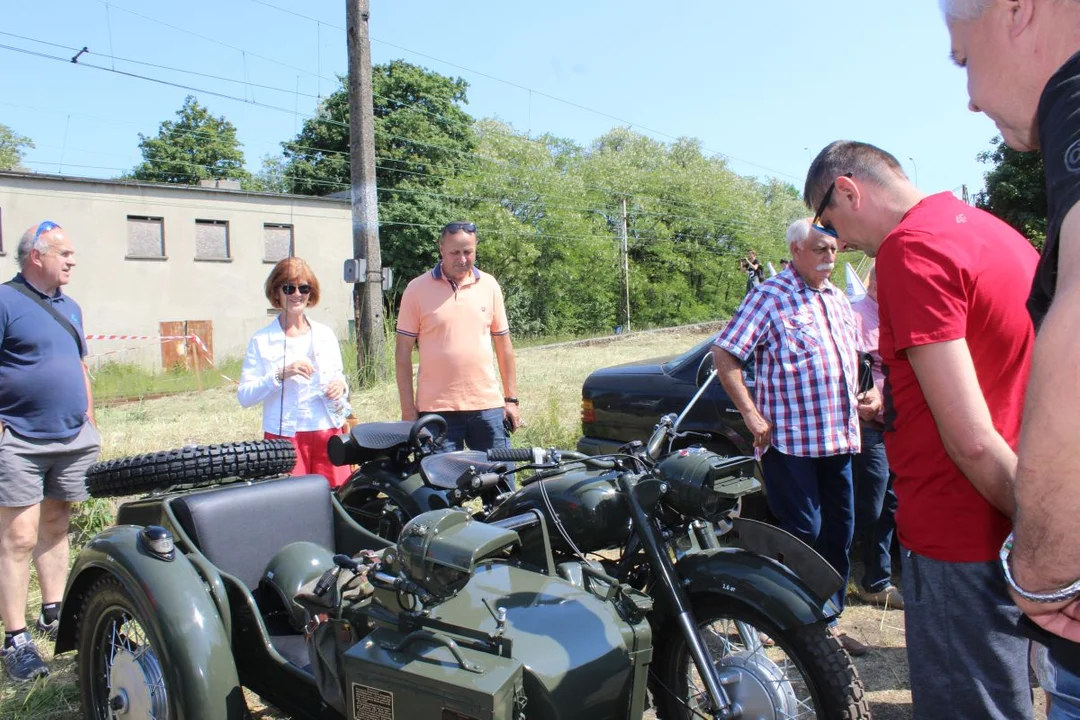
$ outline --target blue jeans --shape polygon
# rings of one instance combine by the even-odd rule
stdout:
[[[443,444],[443,451],[447,452],[467,449],[481,451],[496,448],[507,448],[511,446],[503,425],[504,417],[504,409],[500,407],[485,410],[469,411],[447,411],[437,412],[446,420],[448,427],[447,436]]]
[[[864,569],[861,585],[865,591],[873,593],[884,591],[889,585],[891,578],[891,548],[895,527],[895,516],[897,501],[893,488],[886,456],[882,432],[864,425],[861,429],[862,451],[854,459],[855,513],[855,532],[861,541]]]
[[[1043,646],[1035,644],[1033,648],[1034,656],[1034,669],[1040,685],[1047,693],[1049,697],[1047,720],[1080,720],[1080,677],[1070,671],[1056,661]]]
[[[842,611],[850,567],[848,556],[853,536],[854,518],[852,472],[852,456],[847,454],[818,458],[806,458],[786,455],[771,447],[761,460],[769,508],[778,520],[780,528],[798,537],[820,554],[843,578],[844,583],[832,599]]]

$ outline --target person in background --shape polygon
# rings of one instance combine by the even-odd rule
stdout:
[[[327,440],[340,433],[351,410],[338,340],[330,328],[309,318],[305,311],[316,306],[320,296],[319,283],[308,263],[293,256],[277,262],[265,282],[264,292],[271,305],[281,311],[276,318],[250,339],[244,359],[237,399],[244,408],[263,403],[263,430],[266,439],[285,438],[291,441],[297,452],[297,462],[292,475],[318,474],[326,477],[333,489],[347,481],[349,468],[331,465],[327,453]]]
[[[475,267],[477,239],[475,223],[453,221],[442,228],[438,244],[441,260],[432,270],[411,280],[402,297],[398,319],[395,365],[402,420],[416,420],[421,414],[438,413],[448,422],[448,432],[442,448],[448,451],[465,449],[485,450],[510,446],[507,429],[511,432],[521,425],[514,352],[501,289],[495,278]],[[419,345],[419,370],[414,394],[412,356],[413,345]],[[502,392],[494,371],[492,347],[502,380]]]
[[[755,249],[749,249],[747,255],[746,260],[748,270],[753,273],[754,284],[757,285],[764,281],[764,269],[762,263],[758,260]]]
[[[844,606],[854,519],[851,465],[859,447],[855,320],[845,295],[827,280],[835,265],[837,245],[834,237],[813,230],[807,218],[792,223],[786,231],[794,272],[777,274],[748,296],[715,340],[712,350],[719,379],[754,436],[754,448],[761,456],[768,505],[782,528],[815,548],[842,577],[845,582],[832,599],[841,611]],[[868,647],[833,626],[832,631],[850,655],[863,655]],[[757,358],[755,394],[752,398],[740,370],[750,357]]]
[[[77,303],[61,291],[75,266],[73,244],[64,230],[57,224],[47,220],[27,230],[18,244],[17,259],[21,271],[0,289],[0,615],[5,631],[0,657],[5,673],[14,681],[29,681],[50,673],[25,626],[31,559],[37,569],[43,607],[34,628],[54,640],[69,566],[68,532],[72,503],[88,499],[84,475],[99,454],[101,438],[94,421],[92,396],[87,368],[82,313]]]
[[[1023,237],[1000,219],[962,202],[948,192],[926,196],[913,185],[894,156],[866,142],[836,141],[819,152],[808,173],[803,196],[821,230],[838,238],[841,248],[861,250],[876,260],[880,320],[879,351],[885,365],[885,443],[898,501],[896,520],[902,552],[907,650],[915,718],[1021,720],[1034,714],[1026,661],[1029,644],[1017,628],[1022,613],[1010,600],[998,560],[1000,545],[1009,533],[1013,508],[1011,487],[1034,334],[1024,307],[1038,255]]]
[[[855,532],[862,548],[863,573],[859,588],[859,598],[868,603],[903,610],[904,602],[900,591],[891,581],[891,548],[894,535],[897,500],[892,484],[884,442],[884,411],[881,407],[875,414],[870,411],[860,412],[861,449],[854,462],[855,514]],[[859,351],[870,355],[873,361],[872,372],[874,387],[880,395],[884,395],[884,373],[879,348],[879,321],[876,268],[871,268],[865,296],[852,303],[858,334]]]
[[[1002,561],[1013,598],[1030,619],[1021,628],[1037,641],[1034,666],[1041,686],[1051,695],[1050,720],[1080,719],[1080,525],[1080,455],[1075,440],[1080,418],[1080,386],[1076,367],[1080,364],[1080,190],[1080,5],[1076,0],[942,0],[955,62],[967,71],[970,110],[983,112],[995,121],[1007,146],[1020,151],[1041,149],[1046,183],[1047,219],[1046,241],[1026,305],[1038,330],[1018,452],[1018,468],[1013,490],[1016,501],[1015,539],[1003,546]]]

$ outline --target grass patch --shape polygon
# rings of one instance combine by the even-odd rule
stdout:
[[[95,400],[102,401],[137,398],[167,394],[194,391],[201,387],[205,389],[232,385],[226,377],[238,379],[242,362],[240,358],[226,358],[215,367],[204,367],[199,374],[178,366],[163,372],[154,372],[134,363],[106,363],[93,371],[92,388]]]
[[[64,660],[57,660],[52,663],[53,673],[49,678],[41,679],[28,686],[18,693],[9,692],[7,688],[0,693],[0,718],[7,720],[74,720],[81,717],[79,691],[74,681],[74,660],[70,657]]]

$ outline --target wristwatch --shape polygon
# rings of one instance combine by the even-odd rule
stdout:
[[[520,405],[518,397],[504,397],[504,403],[508,404],[513,403],[511,404]]]
[[[1019,596],[1026,600],[1036,603],[1057,603],[1073,599],[1080,595],[1080,579],[1064,587],[1044,592],[1033,592],[1026,590],[1018,585],[1013,576],[1010,568],[1009,559],[1013,548],[1014,534],[1010,533],[1002,546],[999,556],[1006,580],[1010,588]]]

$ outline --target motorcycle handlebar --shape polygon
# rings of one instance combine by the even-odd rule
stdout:
[[[557,451],[534,447],[532,448],[503,448],[491,449],[487,451],[487,458],[491,461],[525,462],[539,465],[567,461],[583,462],[597,468],[605,469],[614,467],[614,463],[610,460],[601,460],[588,455],[572,451]]]
[[[543,459],[538,460],[534,459],[536,455],[546,456],[547,452],[539,448],[495,448],[487,450],[487,457],[489,461],[526,462],[543,462]]]
[[[648,442],[646,448],[646,454],[654,460],[658,459],[663,449],[664,442],[668,437],[668,431],[673,427],[674,419],[674,415],[665,415],[660,420]]]

